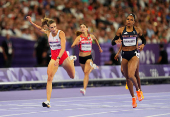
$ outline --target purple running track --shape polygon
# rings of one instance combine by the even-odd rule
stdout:
[[[82,96],[79,92],[79,88],[59,89],[53,89],[52,93],[51,102],[51,108],[43,108],[41,105],[42,102],[46,100],[46,90],[36,90],[14,91],[10,91],[0,92],[0,117],[48,117],[46,116],[53,117],[126,117],[131,117],[135,116],[140,117],[170,117],[170,83],[165,85],[146,85],[141,87],[144,93],[144,99],[141,103],[137,101],[137,108],[132,108],[132,100],[128,90],[126,90],[124,86],[103,87],[91,88],[87,88],[86,96]]]

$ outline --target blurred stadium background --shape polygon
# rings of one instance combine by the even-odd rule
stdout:
[[[31,88],[44,88],[47,77],[46,72],[46,68],[50,59],[50,49],[48,45],[47,37],[31,26],[29,22],[26,20],[26,16],[31,16],[34,23],[41,25],[41,19],[45,16],[56,20],[58,29],[62,30],[66,33],[67,46],[66,50],[70,52],[70,54],[74,54],[78,56],[78,48],[71,49],[70,47],[76,36],[75,33],[79,28],[80,24],[84,23],[88,26],[89,32],[94,34],[97,38],[104,52],[100,54],[94,43],[93,48],[93,55],[94,61],[97,65],[101,66],[99,70],[93,71],[90,75],[90,82],[89,86],[97,86],[120,85],[125,84],[125,80],[120,72],[120,65],[105,66],[104,63],[110,59],[109,49],[111,47],[111,40],[113,39],[118,28],[125,25],[127,15],[133,12],[137,17],[135,25],[142,28],[144,37],[146,38],[147,44],[141,53],[140,62],[140,73],[142,84],[155,83],[169,83],[170,68],[169,64],[158,64],[159,55],[160,53],[159,44],[163,44],[168,56],[168,62],[170,62],[170,5],[169,0],[0,0],[0,45],[2,47],[2,42],[8,38],[12,40],[13,53],[11,66],[8,69],[4,64],[3,49],[0,47],[0,90],[18,89]],[[76,79],[72,81],[68,79],[68,76],[64,76],[65,72],[60,68],[54,79],[54,86],[59,87],[69,87],[82,86],[82,71],[77,60],[75,63],[77,72]],[[114,51],[117,53],[118,47],[114,46]],[[141,42],[139,39],[139,45]]]

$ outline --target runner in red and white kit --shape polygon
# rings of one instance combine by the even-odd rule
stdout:
[[[42,19],[42,26],[46,25],[48,26],[48,30],[45,30],[41,27],[32,22],[31,17],[29,16],[27,16],[27,20],[36,28],[43,33],[47,34],[48,38],[48,40],[51,50],[51,59],[48,66],[47,71],[48,77],[46,89],[47,93],[47,101],[43,102],[42,105],[44,107],[51,107],[50,105],[50,101],[52,89],[52,81],[54,76],[57,71],[59,65],[62,65],[63,67],[67,72],[71,79],[72,77],[72,80],[75,76],[74,59],[76,59],[75,55],[73,58],[73,56],[69,58],[69,57],[65,49],[66,42],[65,33],[62,31],[57,29],[56,22],[54,20],[47,18]]]
[[[92,70],[97,68],[98,67],[94,64],[93,63],[92,54],[91,56],[92,45],[92,41],[94,40],[98,46],[99,47],[99,51],[102,52],[103,52],[103,51],[100,46],[95,36],[91,34],[88,33],[88,27],[86,25],[82,24],[80,27],[81,31],[77,31],[76,33],[77,37],[73,43],[71,47],[73,47],[77,45],[79,45],[79,62],[81,66],[84,73],[84,80],[83,84],[84,88],[82,89],[80,89],[80,91],[84,96],[85,94],[89,79],[89,75]]]

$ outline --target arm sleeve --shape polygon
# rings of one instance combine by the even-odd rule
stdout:
[[[112,41],[111,43],[112,45],[116,45],[115,41],[119,39],[119,36],[116,35]]]
[[[146,44],[146,40],[143,35],[138,37],[142,38],[140,39],[142,40],[142,44],[146,45],[144,44]]]

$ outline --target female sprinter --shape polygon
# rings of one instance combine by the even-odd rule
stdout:
[[[139,61],[137,67],[137,68],[135,72],[135,76],[137,79],[138,86],[141,92],[142,98],[144,99],[143,93],[141,88],[141,84],[139,74]],[[117,59],[119,54],[122,49],[122,45],[121,45],[118,52],[117,53],[114,58],[116,61]],[[121,71],[124,76],[122,64],[121,65]],[[125,88],[128,89],[127,83],[126,81],[126,85]],[[139,52],[138,54],[140,54]],[[137,45],[138,45],[138,44],[137,43]]]
[[[100,52],[104,52],[103,51],[100,46],[97,40],[94,35],[88,33],[88,27],[86,25],[82,24],[80,27],[81,31],[77,31],[76,33],[77,37],[73,43],[71,47],[73,47],[77,45],[79,45],[79,62],[81,66],[84,73],[84,79],[83,83],[84,89],[80,89],[80,92],[84,95],[85,95],[87,86],[88,84],[89,79],[89,75],[92,70],[96,68],[96,65],[94,64],[93,63],[91,52],[92,48],[92,41],[94,40],[97,45],[98,45],[99,49]]]
[[[59,65],[62,65],[63,67],[67,72],[71,79],[72,77],[72,80],[75,76],[75,71],[73,59],[71,61],[70,58],[68,56],[66,51],[65,48],[66,41],[65,34],[64,32],[58,29],[57,30],[56,22],[54,20],[47,18],[42,19],[42,26],[47,25],[49,30],[45,30],[41,27],[32,22],[31,17],[29,16],[27,16],[27,20],[36,28],[43,33],[47,34],[49,43],[51,50],[51,59],[48,66],[47,71],[48,77],[46,89],[47,93],[47,101],[43,102],[42,105],[44,107],[51,107],[50,105],[50,101],[52,89],[52,81],[54,76],[57,71]]]
[[[139,60],[138,55],[137,49],[139,48],[139,50],[143,50],[144,47],[146,43],[146,41],[142,34],[142,30],[138,27],[135,27],[133,26],[135,22],[135,15],[133,14],[129,14],[126,20],[126,26],[118,29],[118,30],[115,37],[112,42],[112,45],[116,45],[115,40],[118,40],[120,36],[122,43],[122,64],[124,75],[126,78],[128,87],[132,97],[132,104],[133,108],[137,108],[136,97],[134,94],[133,88],[133,84],[134,84],[134,85],[136,89],[137,96],[139,101],[142,101],[143,97],[142,99],[141,90],[139,88],[135,75],[135,71],[136,71]],[[138,34],[142,41],[142,44],[138,47],[137,48]],[[132,85],[132,81],[133,83]]]

